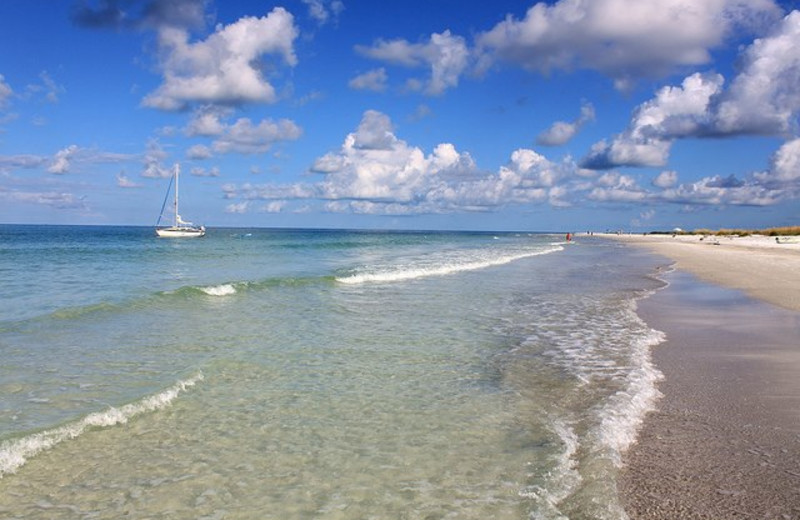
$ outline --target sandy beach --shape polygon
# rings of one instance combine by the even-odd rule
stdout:
[[[650,325],[665,332],[668,340],[653,351],[654,361],[665,377],[659,388],[663,395],[655,411],[648,415],[636,445],[628,452],[620,485],[626,510],[632,519],[726,519],[733,518],[800,519],[800,377],[800,243],[780,243],[769,237],[736,238],[649,236],[620,235],[615,238],[665,257],[665,264],[673,264],[676,270],[663,276],[670,286],[640,304],[639,313]]]

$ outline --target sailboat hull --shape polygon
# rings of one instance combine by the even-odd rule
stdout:
[[[201,227],[200,228],[192,227],[176,227],[163,228],[156,228],[156,234],[158,237],[169,238],[193,238],[205,236],[205,228]]]
[[[173,225],[168,227],[157,227],[160,222],[166,205],[167,198],[171,189],[168,187],[164,202],[155,231],[158,237],[171,238],[193,238],[205,236],[205,226],[196,226],[190,222],[184,221],[181,217],[178,211],[178,182],[180,169],[178,164],[175,164],[173,174],[174,186],[174,200],[173,204],[174,210],[173,221]],[[170,187],[173,185],[171,180]]]

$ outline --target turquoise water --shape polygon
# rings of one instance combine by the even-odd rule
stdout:
[[[660,375],[650,363],[650,349],[663,338],[635,315],[636,301],[663,285],[653,277],[655,261],[612,242],[582,237],[568,245],[559,234],[213,229],[202,239],[157,239],[150,228],[12,226],[0,226],[0,511],[4,518],[273,518],[277,519],[446,518],[624,518],[614,484],[623,451],[633,442],[640,420],[659,396],[654,386]]]

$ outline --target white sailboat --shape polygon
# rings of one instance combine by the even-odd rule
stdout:
[[[205,226],[196,226],[190,222],[184,221],[179,214],[179,185],[178,187],[180,167],[176,162],[174,167],[173,176],[170,183],[170,187],[175,184],[173,204],[174,208],[173,225],[166,227],[159,227],[166,205],[170,189],[168,188],[156,228],[156,234],[158,237],[179,238],[201,237],[205,235]]]

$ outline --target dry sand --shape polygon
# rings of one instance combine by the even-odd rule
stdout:
[[[756,298],[791,310],[800,311],[800,237],[781,237],[779,241],[772,237],[761,236],[745,237],[715,237],[688,235],[613,235],[617,239],[644,246],[657,253],[675,261],[678,268],[687,270],[705,281],[741,290]]]
[[[641,246],[676,262],[677,271],[665,276],[671,286],[639,304],[639,312],[650,325],[667,333],[667,341],[653,351],[654,362],[666,377],[659,387],[664,395],[655,411],[648,415],[636,445],[628,452],[620,486],[626,510],[632,519],[800,519],[800,311],[800,244],[776,244],[773,239],[728,239],[700,241],[698,237],[643,237],[625,236],[620,239]]]

